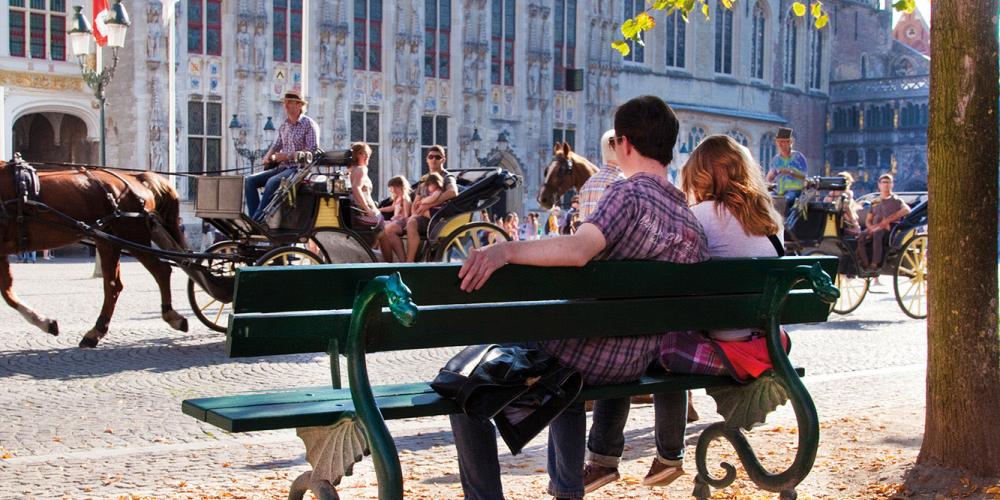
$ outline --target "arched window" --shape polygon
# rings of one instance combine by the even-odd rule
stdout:
[[[666,66],[669,67],[681,68],[685,67],[686,29],[687,23],[679,13],[676,11],[666,19]]]
[[[749,147],[749,140],[745,134],[738,130],[734,129],[727,132],[726,135],[732,138],[745,147]]]
[[[809,28],[809,77],[808,81],[810,89],[822,89],[822,71],[823,31],[819,29]]]
[[[733,26],[733,13],[731,9],[727,9],[720,1],[716,3],[715,24],[715,73],[732,74]]]
[[[764,58],[765,42],[766,12],[763,1],[758,1],[755,5],[753,12],[752,23],[751,46],[750,74],[751,78],[760,79],[764,79]]]
[[[879,165],[880,169],[888,171],[891,168],[893,152],[891,149],[882,149],[879,156]]]
[[[854,149],[848,150],[846,155],[847,163],[847,167],[856,167],[859,162],[859,156],[858,151]]]
[[[868,58],[867,54],[862,54],[860,62],[861,70],[861,78],[868,78]]]
[[[770,163],[771,159],[775,156],[776,152],[775,137],[774,133],[766,133],[760,138],[759,157],[758,159],[761,165],[766,168]]]
[[[796,65],[797,57],[798,33],[798,19],[790,10],[786,15],[783,46],[784,50],[783,67],[784,84],[795,85],[797,77]]]
[[[681,153],[689,154],[698,146],[705,136],[705,129],[701,127],[695,126],[690,129],[688,133],[687,139],[683,144],[681,148]]]

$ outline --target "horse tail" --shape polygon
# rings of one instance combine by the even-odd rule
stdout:
[[[180,204],[179,195],[171,184],[163,177],[153,172],[143,172],[136,175],[137,179],[154,194],[155,210],[159,216],[170,236],[184,248],[188,248],[184,235],[180,228],[179,220],[180,216]]]

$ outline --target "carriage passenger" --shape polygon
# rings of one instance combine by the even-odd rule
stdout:
[[[853,176],[848,172],[840,172],[835,175],[845,178],[845,190],[831,190],[824,199],[824,202],[835,203],[842,214],[843,227],[843,231],[846,236],[857,237],[860,233],[860,226],[858,221],[857,208],[852,189],[854,182]]]
[[[371,155],[371,149],[365,142],[356,142],[351,145],[352,159],[352,164],[349,171],[351,185],[352,217],[352,225],[355,230],[362,230],[380,233],[384,227],[384,219],[377,205],[372,197],[372,182],[368,175],[368,161]]]
[[[388,186],[392,203],[388,206],[379,209],[384,214],[391,214],[390,221],[397,221],[404,220],[410,216],[412,191],[409,181],[403,176],[395,176],[388,181]]]
[[[412,216],[406,219],[405,223],[398,221],[388,224],[380,240],[384,256],[388,262],[397,251],[402,252],[403,245],[401,237],[404,229],[407,235],[406,262],[415,262],[420,245],[420,237],[426,235],[430,219],[430,215],[444,203],[458,195],[456,177],[444,169],[446,155],[444,147],[439,145],[433,145],[428,150],[426,159],[430,173],[438,175],[443,181],[442,190],[431,193],[428,186],[424,182],[419,183],[415,190],[415,198],[411,207]],[[392,249],[388,253],[385,249]]]
[[[866,226],[858,240],[857,254],[862,266],[870,271],[877,270],[882,264],[885,239],[888,235],[891,225],[909,213],[911,209],[901,198],[892,191],[894,179],[891,174],[885,173],[878,178],[878,186],[880,195],[874,202],[866,218]],[[868,260],[867,245],[871,241],[872,257]]]

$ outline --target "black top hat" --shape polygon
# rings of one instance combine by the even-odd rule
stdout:
[[[783,127],[779,127],[777,132],[776,139],[792,139],[792,128]]]

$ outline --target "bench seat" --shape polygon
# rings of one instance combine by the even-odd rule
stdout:
[[[345,412],[355,412],[354,406],[349,389],[333,389],[328,385],[288,390],[185,400],[182,407],[185,414],[230,432],[242,432],[272,430],[299,427],[330,425],[338,421]],[[384,419],[389,420],[451,414],[460,412],[454,401],[440,397],[427,383],[385,385],[373,387],[375,399]],[[657,376],[644,376],[639,382],[613,385],[583,387],[578,400],[591,400],[734,385],[734,381],[729,377],[685,375],[661,375]],[[804,368],[796,368],[799,377],[804,375]]]

